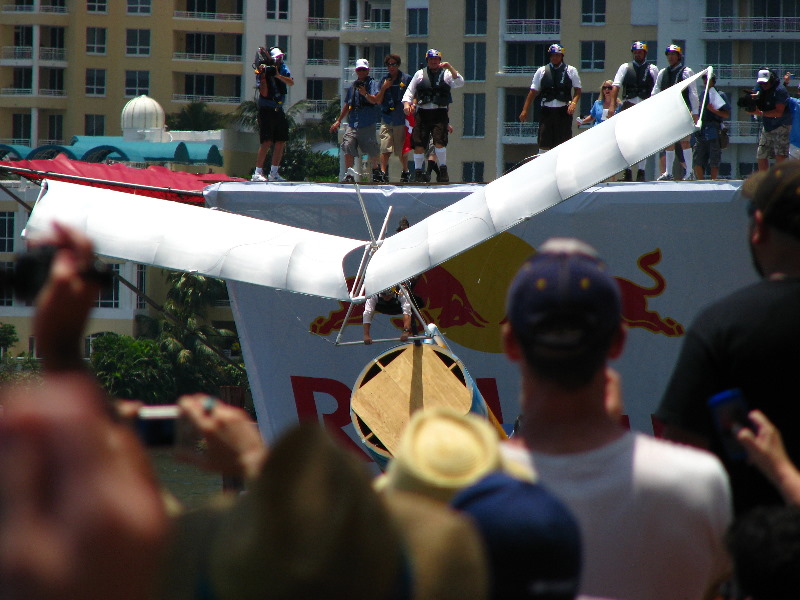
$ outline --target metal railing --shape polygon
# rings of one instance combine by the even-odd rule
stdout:
[[[341,65],[341,61],[338,59],[314,59],[310,58],[305,61],[308,66],[319,66],[338,67]]]
[[[343,83],[345,87],[348,87],[356,78],[354,67],[348,67],[343,69],[342,76]],[[388,73],[387,67],[383,66],[379,66],[375,67],[371,67],[369,74],[372,78],[378,80]]]
[[[318,115],[324,112],[329,105],[331,104],[332,100],[306,100],[304,107],[304,112],[311,114]]]
[[[533,76],[537,68],[536,66],[526,65],[519,66],[515,65],[505,65],[500,68],[500,73],[504,74],[517,75],[528,75]]]
[[[34,8],[33,4],[29,5],[6,4],[1,7],[2,12],[34,12]]]
[[[207,12],[185,11],[174,11],[173,16],[176,18],[188,19],[205,20],[236,21],[243,21],[243,15],[239,13],[225,13]]]
[[[40,60],[65,61],[66,59],[66,50],[62,48],[40,47],[38,52]]]
[[[7,59],[32,59],[33,55],[33,47],[27,46],[4,46],[0,54],[0,58]]]
[[[69,12],[66,6],[50,5],[46,5],[42,4],[39,8],[40,12],[47,13],[56,13],[65,14]]]
[[[10,145],[31,146],[31,139],[27,138],[8,138],[6,139],[0,139],[0,144]]]
[[[391,22],[363,20],[365,21],[345,21],[342,27],[345,30],[358,30],[363,31],[382,30],[386,30],[390,29]]]
[[[200,61],[205,62],[235,62],[237,63],[242,61],[242,55],[216,54],[190,53],[182,53],[176,52],[172,54],[174,60]]]
[[[340,19],[336,18],[308,18],[308,31],[337,31],[341,28]]]
[[[52,145],[63,146],[68,145],[65,140],[55,139],[41,139],[37,142],[39,146]]]
[[[16,12],[31,13],[36,12],[65,14],[69,12],[66,6],[48,5],[41,5],[37,8],[32,4],[28,5],[7,4],[0,6],[0,12]]]
[[[706,17],[701,19],[701,25],[703,33],[757,33],[766,32],[789,33],[800,32],[800,18],[796,17],[781,18],[777,17]]]
[[[221,96],[209,96],[185,94],[173,94],[172,99],[176,102],[184,102],[188,103],[197,102],[203,102],[207,104],[239,104],[240,100],[238,96],[231,97]]]
[[[727,129],[730,137],[753,138],[754,142],[758,137],[761,130],[761,122],[758,120],[749,119],[751,120],[725,122],[725,126]]]
[[[504,122],[503,124],[502,133],[503,137],[524,138],[534,138],[538,137],[539,123],[531,123],[527,122],[523,123],[517,122]]]
[[[723,64],[714,66],[714,73],[718,81],[724,79],[742,79],[751,80],[754,85],[757,72],[765,66],[762,64]],[[782,64],[778,65],[767,65],[777,73],[780,78],[784,73],[788,71],[796,74],[800,74],[800,64]]]
[[[62,97],[66,96],[66,90],[40,88],[38,95],[42,96],[57,97]]]
[[[0,95],[11,96],[20,96],[33,95],[33,88],[2,88],[0,91]]]
[[[505,34],[512,35],[539,35],[556,36],[560,34],[560,20],[556,19],[507,19],[505,23]]]

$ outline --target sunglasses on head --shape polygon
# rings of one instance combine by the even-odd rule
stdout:
[[[613,86],[602,86],[602,89],[605,90],[612,90],[613,88]]]

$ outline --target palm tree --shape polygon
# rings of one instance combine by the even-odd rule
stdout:
[[[178,113],[172,113],[166,116],[166,124],[170,129],[178,131],[202,131],[213,130],[221,128],[226,120],[226,116],[222,113],[216,110],[210,108],[203,102],[192,102],[183,107]]]

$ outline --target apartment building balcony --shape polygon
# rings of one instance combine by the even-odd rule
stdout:
[[[40,60],[54,62],[66,62],[66,50],[62,48],[44,47],[40,47],[38,53]]]
[[[511,39],[517,41],[529,41],[544,40],[548,41],[552,39],[560,36],[560,19],[506,19],[503,30],[506,39]]]
[[[32,140],[29,138],[8,138],[4,139],[0,139],[0,144],[14,146],[26,146],[30,147],[32,145],[31,142]]]
[[[701,31],[706,34],[720,34],[724,37],[731,37],[723,34],[736,34],[739,40],[743,34],[753,34],[752,37],[763,38],[763,33],[787,34],[800,32],[800,18],[796,17],[706,17],[701,19]]]
[[[765,66],[762,64],[725,64],[723,65],[714,65],[714,73],[716,77],[718,86],[741,86],[752,87],[755,83],[758,71]],[[788,71],[795,74],[800,73],[800,64],[779,64],[777,65],[765,65],[774,70],[780,78]]]
[[[32,96],[35,91],[31,88],[0,88],[0,96]]]
[[[172,94],[172,102],[185,103],[193,103],[202,102],[208,104],[231,104],[236,105],[240,104],[240,98],[237,96],[210,96],[187,94]]]
[[[349,20],[344,22],[342,29],[346,31],[357,31],[361,32],[376,31],[385,31],[390,29],[391,24],[389,21]]]
[[[53,97],[66,97],[66,91],[62,89],[54,89],[40,88],[38,95],[40,96]]]
[[[202,62],[241,63],[243,59],[242,55],[224,54],[187,53],[181,52],[173,52],[173,60],[193,61]]]
[[[730,143],[743,143],[757,144],[761,129],[761,124],[760,120],[749,119],[749,120],[726,122],[725,125],[729,133]]]
[[[499,74],[504,75],[515,75],[528,77],[528,78],[532,77],[538,67],[535,65],[505,65],[500,68]]]
[[[527,122],[523,123],[517,122],[503,122],[502,127],[501,144],[537,144],[539,123],[533,123]]]
[[[314,37],[321,37],[325,36],[330,37],[334,37],[338,36],[341,28],[341,21],[337,18],[320,18],[312,17],[308,19],[307,30],[308,34]]]
[[[306,60],[306,77],[325,78],[339,78],[341,71],[341,63],[339,59],[311,58]]]
[[[29,46],[4,46],[0,51],[0,60],[32,60],[33,56],[33,47]]]
[[[38,13],[61,14],[67,14],[69,9],[64,5],[40,4],[37,8],[32,4],[28,5],[7,4],[0,6],[0,12],[13,13]]]
[[[308,120],[320,120],[324,112],[333,100],[318,99],[316,100],[304,100],[303,113],[304,118]]]
[[[173,11],[173,17],[177,19],[203,20],[208,21],[242,21],[244,16],[240,13],[205,12],[189,11]]]

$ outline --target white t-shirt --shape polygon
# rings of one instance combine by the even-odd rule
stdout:
[[[709,453],[657,439],[640,433],[629,433],[601,448],[585,453],[554,455],[527,452],[524,448],[504,445],[504,452],[511,461],[528,460],[543,484],[560,498],[572,511],[581,526],[584,562],[580,591],[583,595],[631,600],[700,600],[709,588],[723,579],[730,572],[723,537],[732,517],[732,503],[727,475],[718,459]]]

